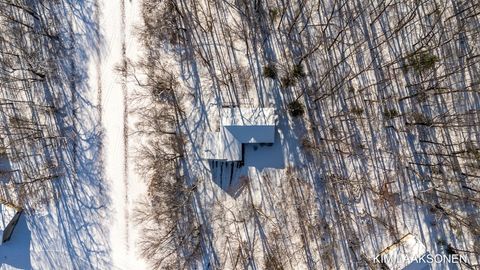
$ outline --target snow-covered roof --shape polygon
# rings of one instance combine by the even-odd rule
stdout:
[[[224,128],[224,130],[228,130],[228,132],[234,136],[240,143],[273,143],[275,136],[275,126],[229,126]]]
[[[381,252],[379,257],[381,258],[383,263],[391,270],[419,270],[424,269],[428,267],[428,263],[423,263],[422,260],[418,260],[427,253],[426,247],[412,234],[408,234],[403,237],[396,243],[388,247]]]
[[[204,141],[202,147],[202,158],[211,160],[234,161],[238,161],[242,160],[242,143],[273,143],[275,140],[275,132],[276,116],[273,108],[223,108],[221,111],[221,124],[219,132],[209,132],[205,133]]]
[[[244,108],[236,107],[234,108],[223,108],[221,112],[222,121],[221,122],[224,127],[230,126],[276,126],[276,117],[274,108]]]
[[[0,203],[0,244],[1,242],[1,237],[3,234],[3,232],[9,223],[13,218],[17,212],[17,211],[15,208],[5,204]]]
[[[240,142],[229,132],[225,128],[221,128],[219,132],[209,132],[205,133],[204,140],[202,148],[202,158],[207,159],[213,160],[232,161],[238,161],[242,160],[242,146]]]
[[[238,161],[242,160],[242,143],[225,128],[223,128],[220,132],[220,145],[222,145],[222,152],[221,154],[222,160],[231,161]]]

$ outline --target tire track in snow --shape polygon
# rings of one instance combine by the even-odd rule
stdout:
[[[96,70],[97,96],[96,104],[97,106],[97,111],[99,118],[99,124],[103,125],[103,121],[102,98],[102,69],[101,71],[102,63],[101,50],[100,45],[98,45],[96,49]],[[97,32],[94,34],[97,40],[97,44],[101,44],[100,25],[100,8],[99,1],[95,0],[94,5],[94,20],[98,27]],[[103,127],[102,125],[102,130],[100,130],[101,141],[99,147],[100,152],[103,153]]]
[[[128,124],[128,99],[127,76],[127,69],[126,44],[126,9],[125,0],[121,0],[121,42],[122,64],[121,62],[122,72],[122,81],[121,85],[123,97],[123,140],[124,146],[123,161],[124,165],[123,168],[125,192],[125,207],[124,211],[125,219],[125,235],[127,256],[129,253],[129,231],[130,227],[129,220],[129,206],[128,185],[129,187],[128,179],[129,175],[128,170],[129,170],[128,161],[128,135],[129,131]]]

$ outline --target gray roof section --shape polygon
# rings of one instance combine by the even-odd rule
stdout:
[[[240,143],[273,143],[275,139],[275,126],[230,126],[223,128],[230,132]]]

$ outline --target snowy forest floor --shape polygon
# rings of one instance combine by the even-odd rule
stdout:
[[[136,196],[145,192],[145,187],[136,176],[128,153],[135,144],[129,144],[129,131],[127,98],[131,85],[117,68],[125,64],[127,56],[134,59],[140,51],[134,33],[135,24],[139,23],[139,1],[74,1],[39,3],[29,6],[10,6],[4,3],[4,13],[11,12],[26,22],[30,21],[29,11],[38,18],[40,27],[57,32],[62,41],[53,45],[59,47],[57,59],[52,59],[55,69],[49,83],[23,81],[20,87],[13,83],[3,85],[2,100],[12,102],[11,108],[3,104],[2,115],[9,144],[9,164],[12,173],[2,174],[1,200],[26,209],[10,241],[0,246],[0,269],[141,269],[145,267],[135,250],[135,228],[131,225],[130,215]],[[31,141],[27,138],[17,139],[31,130],[30,126],[36,126],[42,135]],[[50,42],[50,37],[42,36],[37,46]],[[26,122],[16,126],[10,123],[17,118]],[[15,92],[10,90],[14,86],[24,90]],[[49,51],[39,57],[50,58]],[[14,139],[18,140],[18,146],[13,143]],[[49,22],[48,28],[42,24]],[[25,41],[30,36],[24,34]]]
[[[433,264],[431,269],[475,269],[480,261],[480,1],[437,0],[433,1],[404,0],[260,1],[116,0],[21,1],[21,5],[0,1],[1,42],[1,80],[0,201],[26,209],[10,241],[0,246],[0,269],[143,269],[148,267],[183,269],[380,269],[373,260],[380,252],[409,233],[415,235],[431,254],[461,254],[468,259],[461,264]],[[233,185],[216,177],[224,167],[213,166],[199,156],[205,133],[217,129],[221,106],[274,107],[278,118],[275,147],[246,148],[246,165],[235,171]],[[295,117],[288,110],[293,101],[300,102],[305,113]]]
[[[164,266],[177,267],[182,264],[223,269],[260,269],[282,267],[288,269],[373,269],[381,267],[373,261],[379,253],[409,233],[420,239],[430,254],[461,254],[469,259],[462,264],[431,264],[434,269],[478,268],[480,239],[479,204],[480,200],[480,99],[479,84],[480,22],[478,1],[187,1],[178,0],[153,8],[147,14],[162,35],[157,36],[159,59],[176,80],[175,95],[178,108],[178,129],[185,143],[181,166],[188,203],[196,215],[185,219],[185,235],[191,246],[172,244],[175,259],[160,255],[155,260],[165,259]],[[274,107],[279,118],[277,143],[281,146],[279,152],[262,154],[262,149],[249,152],[262,160],[234,170],[229,167],[213,166],[200,155],[205,133],[217,130],[221,106],[256,107]],[[298,100],[305,108],[304,116],[294,117],[288,112],[289,104]],[[214,179],[225,170],[232,170],[235,186],[225,186],[225,181]],[[160,2],[151,0],[151,7]]]

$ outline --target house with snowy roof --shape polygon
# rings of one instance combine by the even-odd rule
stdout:
[[[243,108],[237,107],[233,108],[221,108],[220,127],[218,131],[205,133],[204,142],[201,153],[203,159],[210,160],[231,162],[238,161],[243,161],[244,157],[244,144],[273,144],[275,141],[275,131],[277,119],[274,108]]]
[[[0,202],[0,245],[10,240],[11,236],[16,225],[20,217],[22,211],[11,205],[3,203]]]

